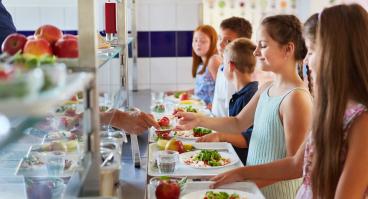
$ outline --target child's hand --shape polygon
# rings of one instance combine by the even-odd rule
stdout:
[[[221,141],[221,137],[220,133],[211,133],[209,134],[208,134],[204,136],[198,138],[197,141],[198,142],[221,142],[222,140]]]
[[[178,124],[175,128],[175,130],[190,130],[198,126],[199,124],[201,115],[196,113],[182,112],[177,112],[174,116],[178,118]]]
[[[210,180],[215,182],[212,184],[211,184],[209,188],[213,189],[223,185],[235,182],[243,181],[242,177],[240,176],[243,176],[239,174],[239,170],[238,169],[234,169],[229,171],[218,175],[210,179]]]

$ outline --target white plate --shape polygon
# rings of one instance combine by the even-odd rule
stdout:
[[[173,134],[175,134],[177,138],[187,140],[196,140],[200,137],[194,137],[193,132],[192,130],[189,130],[185,131],[174,131],[177,132]]]
[[[230,163],[227,164],[222,166],[204,167],[199,166],[191,165],[186,164],[185,161],[186,160],[191,157],[195,156],[196,154],[200,153],[200,150],[196,150],[198,151],[193,151],[180,154],[179,157],[181,162],[185,165],[193,168],[204,169],[214,169],[221,168],[233,165],[236,163],[237,163],[238,159],[231,154],[226,152],[219,152],[219,153],[223,158],[230,159]]]
[[[207,190],[202,190],[189,193],[181,197],[181,199],[202,199],[204,198],[207,191],[213,191],[218,193],[219,192],[225,192],[229,194],[229,195],[232,194],[236,193],[237,194],[240,196],[240,199],[249,199],[257,197],[256,195],[247,192],[235,190],[229,189],[205,189]]]
[[[199,97],[193,95],[192,94],[188,100],[183,100],[183,101],[192,102],[194,103],[192,104],[203,104],[203,103]],[[165,100],[170,101],[175,103],[179,103],[182,102],[182,100],[179,100],[181,99],[175,97],[174,95],[167,95],[169,96],[165,96]],[[191,105],[191,103],[187,103],[187,105]],[[184,104],[186,104],[185,102]]]

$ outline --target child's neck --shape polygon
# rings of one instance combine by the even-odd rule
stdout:
[[[207,58],[206,56],[202,56],[201,59],[203,64],[206,62]]]
[[[296,63],[292,63],[290,64],[285,66],[284,70],[277,73],[275,73],[274,80],[274,84],[276,87],[283,88],[294,86],[297,84],[301,84],[303,82],[300,78],[295,67]]]
[[[243,74],[244,73],[235,73],[233,82],[234,82],[235,87],[238,93],[238,91],[239,91],[252,81],[251,78],[251,74],[247,73]]]

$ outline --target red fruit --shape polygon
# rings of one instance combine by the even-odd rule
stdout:
[[[63,35],[62,31],[58,28],[52,25],[42,25],[44,26],[40,26],[35,32],[34,36],[38,39],[43,38],[41,39],[45,39],[52,45],[63,36]]]
[[[180,140],[172,139],[168,141],[165,147],[165,150],[179,151],[177,152],[181,153],[185,152],[184,144],[180,141]]]
[[[44,39],[37,39],[33,40],[28,40],[25,45],[23,50],[24,54],[30,54],[38,56],[48,55],[52,55],[52,50],[49,42]]]
[[[169,180],[163,180],[165,181],[160,181],[160,183],[157,187],[155,193],[157,199],[179,199],[180,192],[180,188],[179,184],[175,181]]]
[[[161,127],[165,127],[169,126],[170,122],[169,118],[165,117],[163,117],[158,121],[160,122],[158,122]]]
[[[54,49],[54,53],[57,57],[62,58],[75,58],[79,57],[78,44],[78,40],[76,39],[59,39],[55,44]]]
[[[78,98],[77,95],[75,95],[71,97],[70,100],[71,101],[73,101],[78,102]]]
[[[73,117],[77,115],[76,112],[76,110],[71,108],[69,109],[67,109],[64,113],[64,115],[69,117]]]
[[[166,130],[168,131],[156,131],[156,133],[157,137],[162,139],[169,140],[170,138],[170,130]]]
[[[180,94],[179,98],[181,101],[185,100],[189,100],[190,98],[189,99],[189,94],[185,92],[181,94]]]
[[[27,38],[24,35],[16,33],[14,33],[7,36],[2,44],[1,49],[2,51],[12,55],[16,54],[18,51],[22,51],[26,42],[27,42]]]

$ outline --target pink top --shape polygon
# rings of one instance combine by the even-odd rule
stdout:
[[[296,198],[299,199],[312,199],[313,197],[311,182],[312,164],[314,149],[312,138],[311,134],[310,134],[307,140],[307,142],[305,146],[304,163],[303,168],[303,182],[300,188],[297,193]],[[348,131],[352,123],[358,116],[364,112],[368,111],[366,107],[364,105],[360,104],[355,104],[346,110],[344,117],[344,143],[342,157],[343,155],[343,160],[341,164],[344,164],[345,162],[346,157],[347,153],[347,145]]]

